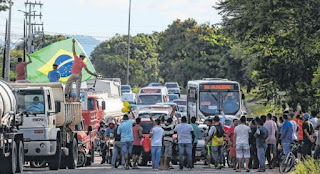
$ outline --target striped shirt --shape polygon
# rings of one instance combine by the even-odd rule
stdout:
[[[173,142],[173,138],[172,137],[174,133],[174,128],[176,127],[172,124],[169,125],[161,124],[161,126],[164,130],[165,135],[164,136],[164,141],[168,141]]]

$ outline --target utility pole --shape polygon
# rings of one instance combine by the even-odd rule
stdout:
[[[6,42],[6,46],[5,67],[2,67],[5,69],[4,74],[4,81],[5,79],[8,83],[10,80],[10,51],[11,37],[10,39],[11,33],[11,16],[12,2],[13,1],[9,0],[9,14],[7,28]]]
[[[5,75],[5,71],[6,67],[5,69],[6,60],[5,62],[6,58],[6,48],[7,34],[8,25],[8,21],[6,19],[5,34],[5,44],[3,50],[3,63],[2,67],[3,65],[2,70],[2,78],[5,79],[4,73]]]
[[[129,0],[129,13],[128,28],[128,41],[127,56],[127,85],[129,85],[129,77],[130,73],[129,71],[129,67],[130,61],[129,63],[130,59],[130,33],[131,17],[131,0]]]
[[[25,39],[27,39],[27,50],[28,54],[32,54],[30,53],[34,52],[34,48],[33,43],[35,35],[39,34],[43,34],[43,22],[37,23],[36,21],[36,17],[39,17],[41,21],[43,14],[42,16],[41,10],[40,13],[36,13],[36,7],[40,7],[40,10],[42,9],[43,4],[40,2],[30,2],[27,0],[26,4],[25,2],[26,11],[24,11],[18,10],[25,14],[27,28],[26,26],[26,33],[27,35]],[[42,31],[40,30],[40,26],[42,26]],[[37,29],[38,26],[38,31]]]

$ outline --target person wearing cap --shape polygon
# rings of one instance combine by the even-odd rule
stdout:
[[[91,72],[87,67],[83,60],[86,58],[85,54],[83,53],[81,53],[79,57],[77,55],[75,49],[75,39],[72,40],[73,44],[72,51],[73,49],[74,60],[71,72],[72,73],[67,82],[65,92],[66,98],[71,97],[71,86],[74,81],[76,84],[76,96],[79,101],[80,98],[80,90],[82,75],[82,69],[84,68],[90,75],[98,77],[97,76],[97,74]]]
[[[61,76],[58,70],[58,66],[57,64],[53,64],[53,70],[48,73],[48,78],[50,82],[59,82],[59,80]]]
[[[224,139],[224,135],[218,135],[218,131],[223,132],[223,134],[225,134],[224,129],[224,125],[226,117],[222,107],[221,106],[219,110],[222,116],[222,117],[221,121],[218,115],[215,116],[213,120],[213,124],[210,129],[209,134],[209,139],[212,139],[211,143],[212,143],[211,151],[213,160],[214,160],[215,164],[217,169],[221,169],[223,164],[223,154],[224,150],[223,147]]]
[[[303,155],[306,159],[307,155],[310,157],[311,157],[312,145],[313,147],[314,140],[313,135],[314,133],[313,126],[309,119],[310,119],[310,115],[307,113],[305,113],[304,116],[304,122],[302,126],[303,132],[303,136],[302,153]]]
[[[19,83],[27,83],[31,82],[27,80],[26,73],[26,68],[28,64],[32,63],[32,61],[29,55],[28,53],[27,56],[29,59],[29,61],[24,63],[22,58],[18,58],[18,63],[16,67],[17,76],[16,78],[16,82]]]

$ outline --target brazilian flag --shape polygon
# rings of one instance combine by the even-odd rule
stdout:
[[[74,57],[72,51],[72,39],[68,39],[66,40],[60,41],[52,44],[31,54],[32,63],[27,66],[27,76],[29,81],[36,83],[42,83],[49,82],[48,74],[53,68],[53,64],[58,64],[58,70],[61,76],[60,81],[64,83],[67,81],[71,74],[71,70],[73,65]],[[86,54],[83,48],[80,43],[76,40],[75,45],[76,52],[78,55],[82,53]],[[90,71],[95,73],[95,70],[91,62],[87,55],[84,61]],[[82,81],[86,81],[90,79],[94,79],[94,77],[89,74],[83,69],[82,74]]]

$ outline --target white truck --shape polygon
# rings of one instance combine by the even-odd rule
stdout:
[[[0,173],[20,173],[23,171],[24,159],[24,149],[23,145],[24,140],[23,134],[17,131],[18,126],[22,124],[22,115],[17,113],[16,105],[17,103],[14,93],[8,84],[4,81],[0,81],[0,152]]]
[[[69,102],[65,101],[64,88],[61,83],[13,83],[12,85],[16,92],[18,110],[24,113],[24,120],[19,132],[23,133],[23,136],[30,141],[26,142],[24,148],[26,161],[39,161],[37,162],[45,161],[47,162],[50,170],[57,170],[60,168],[66,168],[73,169],[77,167],[78,153],[78,142],[77,133],[71,130],[75,130],[74,126],[80,123],[82,118],[81,103],[79,102]]]

